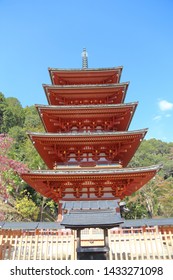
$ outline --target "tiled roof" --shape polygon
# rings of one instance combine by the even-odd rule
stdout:
[[[26,230],[45,229],[64,229],[64,226],[59,224],[58,222],[8,222],[2,221],[4,222],[0,222],[0,229],[13,229],[13,230],[17,229]],[[137,227],[146,226],[173,226],[173,217],[171,217],[169,218],[149,219],[126,220],[123,220],[123,224],[120,226],[123,228]]]
[[[28,230],[45,229],[59,229],[63,228],[59,223],[55,222],[1,222],[0,225],[0,230],[1,228],[4,229],[21,230]]]
[[[67,214],[64,215],[63,220],[60,224],[68,228],[76,228],[93,227],[110,228],[120,224],[124,222],[120,215],[117,211],[116,209],[119,207],[118,202],[120,200],[99,200],[95,201],[79,201],[63,202],[62,206],[63,210],[67,210]]]
[[[116,70],[120,68],[123,69],[123,66],[117,66],[115,67],[110,67],[94,68],[89,68],[85,69],[81,68],[55,68],[49,67],[48,70],[51,71],[51,70],[54,71],[66,71],[64,72],[71,71],[69,72],[74,71],[79,71],[83,72],[92,71],[103,71]]]
[[[146,128],[137,130],[129,131],[115,131],[111,132],[107,131],[95,132],[86,131],[80,132],[76,132],[56,133],[38,132],[28,132],[28,133],[32,139],[32,136],[45,137],[58,137],[63,136],[67,137],[68,136],[72,137],[77,136],[94,136],[115,136],[116,137],[121,136],[128,136],[136,134],[146,134],[146,133],[148,129]]]
[[[128,220],[124,220],[123,228],[137,227],[148,226],[148,227],[153,226],[162,226],[173,225],[173,217],[169,217],[171,218],[164,218],[148,219],[144,219]]]
[[[160,170],[162,166],[161,164],[157,164],[159,165],[154,165],[146,167],[142,167],[124,168],[115,168],[116,166],[111,165],[103,167],[104,166],[100,166],[100,169],[95,168],[89,169],[79,168],[75,170],[76,169],[70,169],[70,166],[68,170],[59,169],[53,170],[33,170],[29,172],[25,173],[26,174],[44,174],[48,175],[63,174],[102,174],[118,174],[138,172],[142,172],[156,170]]]
[[[99,109],[106,108],[115,109],[123,107],[135,106],[139,103],[137,102],[129,102],[131,103],[114,104],[99,104],[95,105],[91,104],[89,105],[66,105],[64,108],[64,105],[48,105],[36,104],[36,107],[41,108],[42,110],[42,108],[50,110],[56,109],[54,110],[65,110],[72,109],[76,110],[83,109]]]
[[[105,210],[101,209],[103,210],[72,210],[67,214],[64,215],[63,220],[60,224],[64,226],[67,228],[75,229],[80,228],[84,228],[88,227],[88,228],[92,227],[107,228],[111,228],[124,222],[119,213],[116,213],[116,210],[111,209],[109,210]]]
[[[120,206],[118,204],[119,200],[94,200],[92,201],[70,201],[68,202],[64,201],[62,205],[62,209],[67,210],[86,210],[91,209],[89,210],[98,209],[114,209]]]

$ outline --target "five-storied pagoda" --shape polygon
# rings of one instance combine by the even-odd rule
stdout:
[[[43,86],[49,105],[35,105],[45,128],[45,133],[28,133],[33,144],[47,166],[48,170],[41,170],[31,171],[22,175],[23,180],[25,181],[38,192],[42,195],[53,200],[59,204],[59,218],[62,210],[66,205],[69,210],[82,209],[88,209],[93,210],[92,217],[98,212],[93,209],[100,209],[104,208],[102,219],[98,217],[93,221],[94,227],[99,220],[100,224],[114,225],[122,222],[120,217],[118,218],[114,216],[111,221],[111,215],[109,212],[107,220],[105,208],[111,210],[111,206],[116,208],[117,214],[119,206],[117,202],[132,194],[148,182],[156,173],[161,166],[156,166],[133,168],[127,168],[128,164],[134,155],[146,133],[148,129],[143,129],[132,131],[128,130],[130,124],[137,106],[137,102],[124,103],[129,83],[120,83],[122,67],[108,68],[88,68],[88,59],[86,49],[83,49],[82,58],[82,69],[61,69],[49,68],[49,72],[52,84]],[[85,223],[93,224],[86,219],[76,219],[72,214],[73,220],[68,220],[70,215],[68,215],[67,224],[71,221],[69,227],[73,228],[78,220],[78,226],[85,227]]]

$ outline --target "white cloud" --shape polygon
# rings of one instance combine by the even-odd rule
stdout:
[[[173,110],[171,109],[173,109],[173,103],[169,102],[165,100],[162,100],[158,102],[159,107],[161,111]]]
[[[168,118],[171,117],[171,114],[166,114],[165,118],[166,117]]]
[[[158,115],[154,117],[153,120],[160,120],[162,117],[159,115]]]

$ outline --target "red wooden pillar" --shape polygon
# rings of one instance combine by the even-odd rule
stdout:
[[[60,201],[58,205],[58,213],[57,222],[61,222],[62,220],[62,202]]]

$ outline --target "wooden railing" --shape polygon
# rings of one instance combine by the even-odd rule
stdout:
[[[65,231],[36,231],[32,232],[12,231],[2,230],[0,234],[0,259],[19,260],[73,260],[76,258],[76,254],[74,250],[75,246],[74,241],[74,233],[70,231],[71,232]]]
[[[110,247],[109,258],[111,260],[148,260],[173,259],[173,233],[171,232],[167,233],[167,232],[162,233],[156,230],[151,231],[145,231],[134,229],[136,230],[129,230],[129,233],[127,230],[123,233],[113,233],[109,232],[109,243]]]
[[[75,233],[74,231],[60,230],[49,230],[45,231],[41,230],[32,231],[10,230],[0,229],[0,259],[5,260],[73,260],[77,259],[76,250],[77,243]],[[152,228],[136,228],[116,230],[109,230],[109,235],[108,237],[110,250],[109,255],[109,260],[134,260],[173,259],[173,232],[170,231],[160,232],[156,226]],[[101,230],[91,229],[89,231],[85,231],[82,242],[84,246],[90,245],[94,246],[103,245],[103,235]]]

